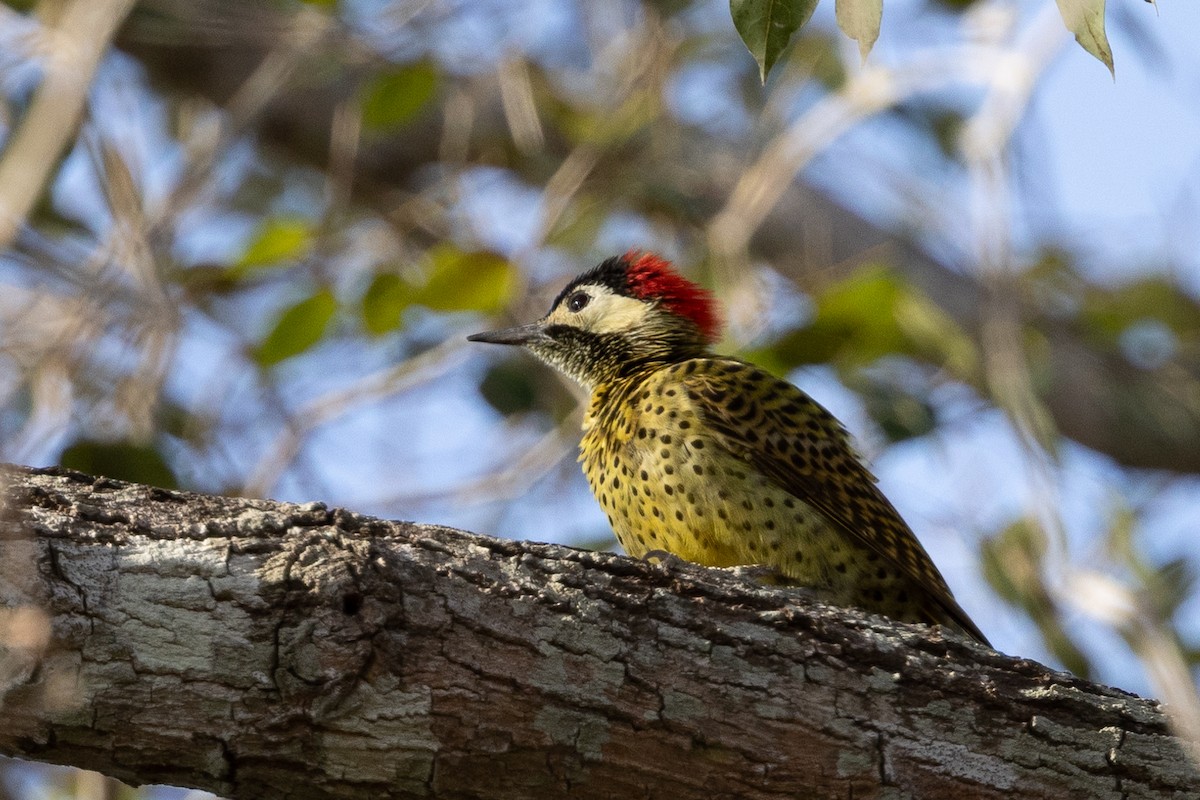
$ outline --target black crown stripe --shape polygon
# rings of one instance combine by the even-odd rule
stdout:
[[[551,306],[551,311],[556,307],[579,286],[588,284],[601,285],[620,295],[629,296],[628,273],[628,263],[622,256],[614,256],[605,260],[598,265],[583,273],[569,283],[557,296]]]

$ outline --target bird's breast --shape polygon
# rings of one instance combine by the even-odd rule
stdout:
[[[726,566],[781,561],[785,552],[802,550],[828,524],[812,509],[722,446],[719,439],[706,430],[700,415],[684,389],[664,381],[648,380],[626,388],[622,396],[605,398],[608,402],[592,405],[587,416],[580,457],[590,485],[625,551],[637,557],[654,550],[665,550],[687,560],[711,566]],[[815,558],[806,569],[809,582],[821,583],[829,566]]]

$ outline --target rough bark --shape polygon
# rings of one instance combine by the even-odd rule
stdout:
[[[496,539],[433,526],[384,521],[325,507],[187,494],[61,471],[5,468],[6,502],[0,534],[0,592],[6,647],[0,651],[1,754],[92,768],[135,784],[159,782],[202,788],[231,797],[648,797],[1195,798],[1200,779],[1155,703],[994,652],[952,634],[824,606],[791,591],[761,587],[735,574],[685,565],[658,565],[562,547]],[[41,638],[30,623],[44,613],[53,635]]]

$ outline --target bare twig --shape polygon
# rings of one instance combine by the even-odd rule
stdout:
[[[448,500],[457,508],[509,499],[522,494],[539,481],[566,457],[574,452],[579,436],[582,409],[578,406],[575,412],[566,416],[531,446],[525,449],[513,460],[506,462],[499,471],[488,474],[478,479],[458,484],[449,492],[398,493],[370,500],[371,505],[376,507],[407,506],[433,500]]]
[[[62,14],[55,29],[44,31],[45,75],[20,126],[0,161],[0,247],[7,247],[43,192],[49,177],[75,134],[90,84],[113,36],[133,6],[136,0],[73,0]]]
[[[276,438],[245,483],[242,492],[248,496],[266,496],[299,453],[307,436],[318,427],[356,408],[406,391],[440,374],[457,363],[456,355],[463,355],[466,340],[454,337],[396,366],[365,377],[348,386],[330,392],[308,403],[292,417],[291,422]]]

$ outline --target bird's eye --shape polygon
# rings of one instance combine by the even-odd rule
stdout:
[[[573,294],[567,299],[567,307],[570,312],[578,312],[588,305],[591,298],[587,293],[581,291]]]

